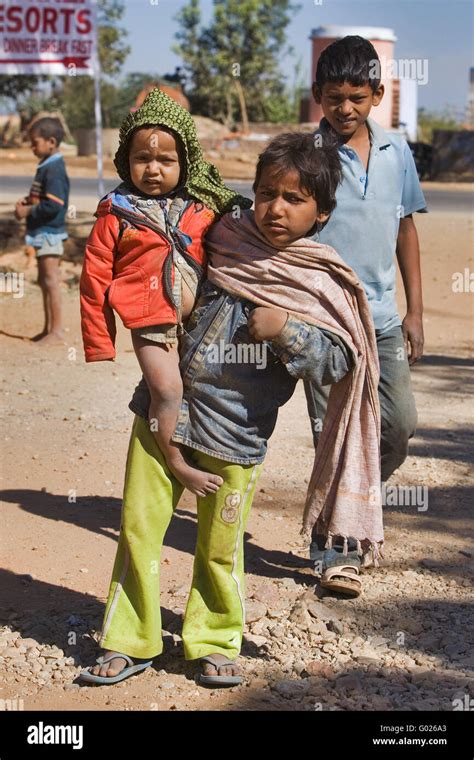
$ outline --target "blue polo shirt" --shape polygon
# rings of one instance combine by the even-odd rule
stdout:
[[[367,121],[371,145],[367,173],[356,151],[343,144],[339,145],[339,154],[342,166],[343,179],[336,192],[337,205],[323,229],[319,234],[319,242],[332,246],[357,274],[367,294],[377,334],[383,333],[401,324],[396,302],[396,246],[400,219],[418,211],[427,211],[425,199],[421,188],[412,154],[406,140],[396,134],[389,134],[369,117]],[[322,134],[324,146],[324,132],[330,128],[327,120],[323,118],[316,133]]]

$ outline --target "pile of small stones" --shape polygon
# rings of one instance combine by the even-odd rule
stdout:
[[[358,599],[317,598],[314,583],[297,583],[291,578],[259,580],[249,592],[246,608],[246,629],[241,660],[243,674],[254,699],[272,709],[319,710],[450,710],[465,702],[474,691],[474,650],[467,598],[469,584],[436,576],[436,594],[433,594],[433,575],[427,564],[399,572],[380,570],[363,576],[364,592]],[[0,630],[0,671],[4,673],[6,683],[41,688],[80,688],[74,681],[82,668],[94,662],[98,652],[96,640],[100,620],[93,616],[36,615],[33,622],[22,621],[15,612]],[[165,651],[160,657],[161,670],[152,671],[160,689],[176,692],[177,680],[183,687],[190,686],[186,678],[169,677],[166,668],[170,658],[183,657],[180,622],[184,610],[175,599],[172,621],[164,621]],[[177,701],[173,709],[180,709]]]

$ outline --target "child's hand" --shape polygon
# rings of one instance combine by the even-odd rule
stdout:
[[[408,360],[410,365],[414,364],[423,354],[424,338],[422,316],[417,314],[411,314],[408,312],[405,317],[402,324],[402,328],[406,349],[408,353]]]
[[[247,323],[249,332],[252,338],[258,341],[270,340],[278,335],[281,331],[286,323],[288,317],[288,313],[283,311],[266,307],[257,307],[251,313]]]
[[[15,213],[14,211],[15,217],[19,220],[26,218],[29,214],[31,209],[30,205],[26,201],[26,199],[22,199],[16,203],[15,208]]]

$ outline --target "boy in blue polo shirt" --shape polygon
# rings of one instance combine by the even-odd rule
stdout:
[[[42,290],[45,320],[43,330],[32,339],[41,345],[64,343],[64,332],[62,324],[62,318],[59,264],[63,249],[63,240],[68,237],[65,227],[65,219],[68,206],[69,182],[63,157],[59,148],[64,136],[62,125],[57,118],[45,117],[34,122],[29,132],[32,152],[40,159],[29,195],[18,201],[15,207],[15,215],[17,219],[26,219],[27,231],[25,238],[27,248],[35,252],[38,263],[38,281]]]
[[[419,245],[412,213],[427,210],[411,152],[405,140],[396,134],[388,134],[369,116],[371,109],[381,102],[384,92],[380,79],[380,63],[373,44],[359,36],[348,36],[329,45],[319,57],[313,91],[314,98],[322,107],[324,116],[316,133],[322,145],[337,141],[344,178],[336,193],[337,207],[319,234],[319,242],[333,246],[358,275],[368,297],[376,332],[380,365],[381,449],[382,480],[386,481],[407,457],[409,439],[414,435],[417,419],[409,367],[422,356],[423,348],[422,295]],[[320,562],[322,587],[351,596],[359,595],[362,583],[358,577],[360,562],[354,542],[349,539],[347,554],[342,553],[343,537],[338,537],[329,548],[315,525],[310,557]],[[305,387],[315,446],[325,412],[329,387],[319,387],[306,383]],[[402,275],[407,303],[407,313],[402,321],[399,316],[395,296],[396,275],[395,253]]]

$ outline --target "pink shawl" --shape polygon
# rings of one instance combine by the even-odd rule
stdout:
[[[358,540],[358,551],[367,555],[370,549],[376,565],[383,539],[383,529],[380,480],[380,413],[378,395],[379,366],[375,334],[366,294],[354,272],[330,246],[320,244],[308,238],[301,239],[282,250],[275,249],[259,231],[254,222],[253,210],[246,210],[235,220],[230,212],[212,227],[206,237],[206,247],[209,255],[208,276],[211,281],[231,294],[259,305],[285,310],[298,319],[331,331],[342,338],[352,351],[355,362],[353,370],[331,388],[326,415],[317,448],[304,511],[302,534],[308,543],[312,527],[317,524],[317,533],[328,537],[327,546],[331,546],[333,536],[352,537]]]

